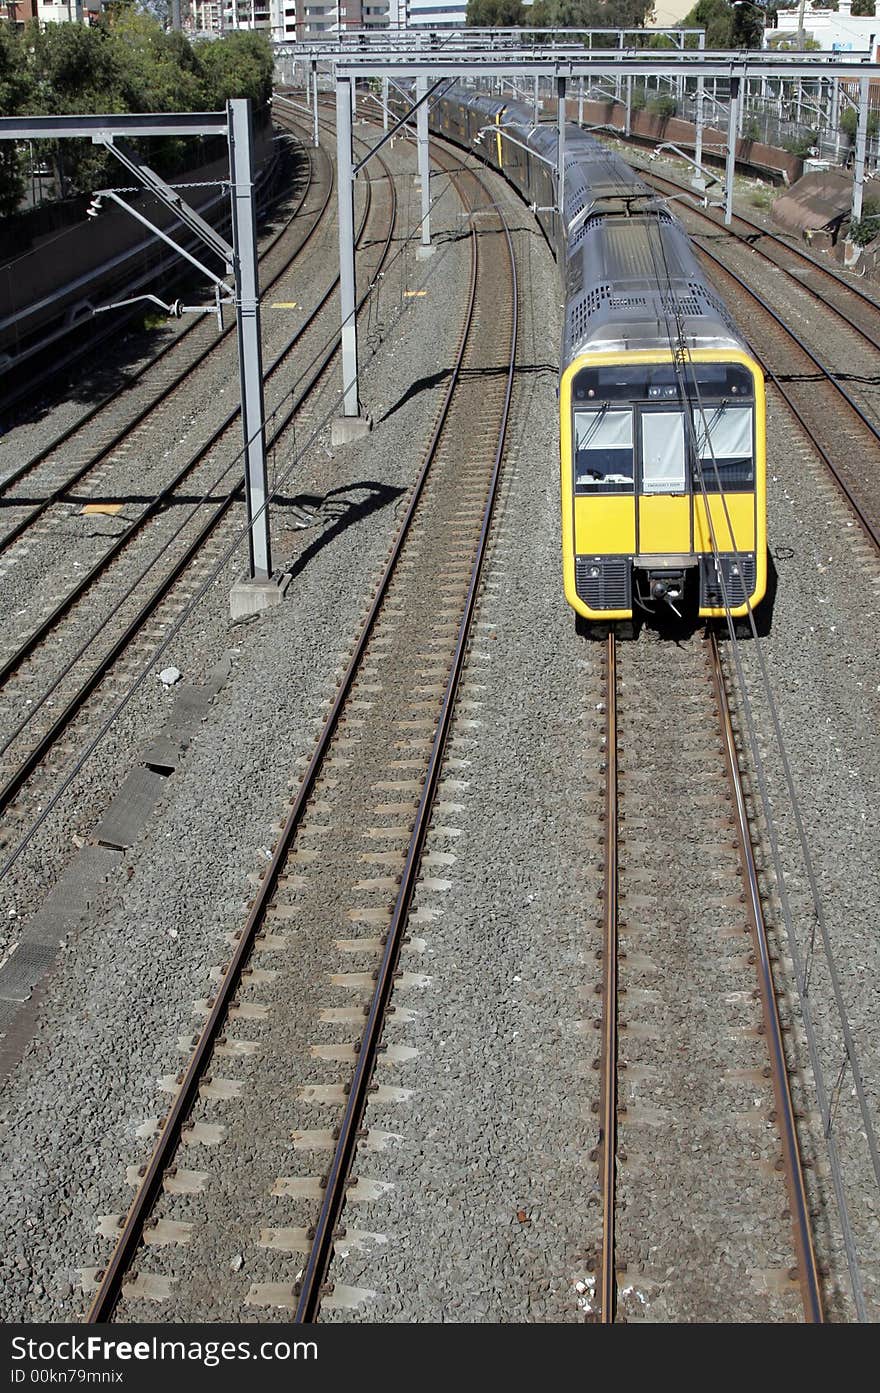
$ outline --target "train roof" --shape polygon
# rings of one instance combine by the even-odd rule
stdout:
[[[681,337],[689,349],[704,348],[742,350],[747,348],[722,301],[707,281],[685,230],[646,181],[614,151],[576,125],[566,125],[564,209],[566,218],[563,273],[566,303],[562,366],[584,353],[669,348]],[[555,163],[558,137],[555,123],[534,123],[532,110],[521,103],[455,88],[448,95],[484,116],[487,124],[499,118],[501,126],[549,163]]]
[[[678,344],[679,334],[688,348],[739,349],[746,347],[720,298],[707,282],[683,227],[667,210],[659,208],[627,216],[595,212],[588,216],[569,240],[565,274],[566,314],[563,342],[563,364],[584,353],[668,348]]]

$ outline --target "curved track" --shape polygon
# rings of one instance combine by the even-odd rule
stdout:
[[[49,509],[70,497],[138,428],[149,425],[150,418],[187,386],[191,374],[235,338],[234,322],[218,334],[213,327],[213,317],[197,316],[127,379],[122,392],[117,389],[96,403],[44,447],[8,473],[0,484],[0,509],[7,520],[20,513],[0,536],[0,556],[19,540]],[[325,215],[334,191],[333,168],[324,151],[306,151],[309,171],[306,187],[292,212],[261,252],[260,267],[264,280],[263,295],[287,274],[316,232]],[[29,493],[36,501],[20,498],[15,486],[27,479]],[[70,454],[88,456],[72,472],[66,468]],[[305,212],[305,204],[317,185],[319,191],[318,206]],[[321,178],[316,175],[315,154],[324,167]],[[295,232],[293,245],[280,245],[290,232]],[[93,438],[78,438],[88,427]]]
[[[6,736],[2,752],[5,768],[0,793],[0,811],[8,810],[36,769],[42,765],[91,696],[96,692],[202,550],[242,494],[238,443],[231,436],[240,414],[236,406],[212,432],[210,438],[113,543],[0,668],[0,684],[13,679],[44,683],[38,698]],[[267,453],[280,445],[336,356],[339,333],[332,320],[332,299],[337,277],[321,296],[305,323],[287,342],[266,370],[265,381],[276,380],[279,396],[275,411],[266,413],[273,426],[267,433]],[[124,558],[131,542],[176,499],[182,485],[195,479],[195,494],[204,493],[201,501],[187,507],[182,524],[146,559],[128,561],[135,573],[121,578],[111,571],[113,563]],[[111,572],[124,589],[96,628],[83,608],[94,603],[93,586]],[[371,255],[371,281],[390,254],[396,219],[393,179],[384,167],[391,198],[388,225],[376,238]],[[58,641],[58,626],[69,617],[87,625],[85,635],[72,631],[70,652],[59,671],[56,656],[47,652],[47,640]],[[289,387],[292,351],[305,354],[293,392]],[[370,215],[369,194],[358,237],[364,237]],[[47,658],[51,664],[52,677],[38,675]],[[142,590],[153,582],[153,588],[141,599]],[[231,472],[235,478],[231,486],[225,482]]]

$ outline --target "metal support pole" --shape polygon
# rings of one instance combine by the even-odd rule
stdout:
[[[357,86],[357,82],[356,77],[352,77],[351,82],[351,112],[352,120],[356,122]]]
[[[730,78],[730,94],[728,120],[726,169],[725,180],[725,208],[724,221],[725,225],[730,225],[732,221],[732,208],[737,132],[737,116],[739,101],[740,78]]]
[[[615,76],[615,100],[619,102],[622,94],[621,77],[618,71]],[[625,36],[622,30],[618,35],[618,49],[622,52],[624,48],[624,42]]]
[[[558,136],[557,159],[557,203],[560,216],[564,224],[565,147],[566,89],[566,79],[559,77],[557,81],[557,120]]]
[[[626,81],[626,96],[625,119],[625,136],[629,138],[631,131],[632,105],[632,76],[627,74]]]
[[[236,291],[242,426],[246,461],[245,472],[247,514],[250,533],[250,575],[252,579],[267,580],[271,574],[271,560],[263,400],[263,385],[255,205],[253,195],[253,134],[250,99],[234,99],[227,102],[232,190],[232,217]]]
[[[860,219],[862,215],[868,115],[869,89],[869,77],[859,79],[859,110],[854,162],[854,176],[851,215],[852,220]]]
[[[583,76],[580,76],[579,81],[578,104],[578,125],[583,127],[584,103],[584,83]]]
[[[389,82],[387,74],[382,76],[382,96],[383,118],[383,130],[386,134],[388,130],[388,113],[389,91]]]
[[[313,144],[316,149],[319,144],[318,105],[318,85],[317,62],[313,59],[312,66],[313,108]]]
[[[533,118],[534,124],[537,125],[539,121],[540,106],[539,91],[539,78],[536,74],[534,78]]]
[[[354,207],[354,189],[352,169],[352,80],[347,77],[337,77],[336,90],[338,211],[340,262],[340,279],[343,398],[343,416],[356,418],[359,414],[357,354],[357,336],[355,308]]]
[[[841,132],[840,127],[840,108],[839,79],[835,77],[832,81],[831,111],[830,120],[834,133],[835,143],[835,163],[840,163]]]
[[[416,96],[420,104],[417,110],[418,169],[421,188],[421,255],[429,255],[431,246],[430,225],[430,177],[428,123],[428,103],[424,99],[427,94],[428,84],[426,76],[418,76],[416,86]]]
[[[182,26],[181,19],[181,0],[172,0],[171,8],[172,22],[172,30],[180,31]],[[77,4],[78,13],[77,17],[81,20],[81,5]]]
[[[694,157],[697,168],[697,179],[702,179],[701,173],[704,118],[704,78],[697,78],[695,123],[695,136]]]

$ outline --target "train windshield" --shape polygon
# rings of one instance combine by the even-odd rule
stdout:
[[[634,450],[633,445],[633,414],[631,410],[613,410],[605,406],[600,411],[575,412],[575,486],[578,492],[596,491],[624,493],[633,491]]]
[[[575,449],[574,487],[577,494],[639,493],[678,495],[691,492],[751,489],[755,485],[753,384],[749,375],[740,365],[699,364],[698,396],[683,404],[671,379],[673,368],[669,364],[642,369],[638,384],[634,375],[640,370],[619,366],[581,371],[575,380],[573,421]],[[594,392],[607,394],[594,401],[589,399]],[[629,402],[622,399],[624,390],[633,394]]]
[[[696,453],[701,463],[704,482],[707,489],[750,487],[754,481],[753,438],[753,413],[751,407],[722,405],[693,412]]]

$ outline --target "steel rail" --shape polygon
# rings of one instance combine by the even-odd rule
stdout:
[[[54,488],[25,516],[0,537],[0,555],[16,542],[50,507],[59,502],[151,415],[165,404],[203,362],[217,352],[235,331],[235,325],[231,324],[206,345],[161,388],[158,394],[146,403],[62,483]],[[108,402],[116,399],[119,393],[110,393],[35,455],[21,465],[0,483],[0,508],[22,506],[14,499],[5,499],[8,490],[40,465],[105,408]],[[306,235],[279,270],[263,287],[264,294],[285,275],[311,240],[322,220],[331,199],[335,180],[332,166],[325,199]],[[127,380],[126,389],[134,385],[199,327],[199,321],[194,321]],[[313,186],[310,182],[297,208],[261,256],[261,262],[267,257],[290,226]],[[309,154],[310,170],[314,167]]]
[[[805,1318],[808,1323],[822,1323],[824,1319],[821,1281],[809,1213],[809,1207],[778,1006],[777,995],[743,788],[739,769],[734,732],[716,633],[710,630],[707,648],[723,738],[728,778],[735,806],[738,841],[759,978],[766,1040],[768,1047],[776,1105],[776,1119],[780,1134],[797,1258],[797,1267]]]
[[[507,242],[512,285],[513,309],[507,383],[492,472],[473,569],[419,805],[382,954],[377,980],[360,1045],[326,1185],[311,1251],[299,1287],[295,1323],[315,1322],[318,1318],[323,1284],[333,1253],[333,1241],[356,1148],[408,916],[465,659],[497,493],[513,387],[518,327],[518,287],[512,240],[507,223],[495,205]],[[477,183],[485,189],[482,179],[474,174]]]
[[[736,273],[729,269],[720,258],[704,247],[699,247],[700,254],[711,260],[723,274],[728,276],[756,302],[810,360],[823,376],[843,398],[876,440],[880,443],[880,430],[871,421],[829,370],[803,342],[795,331],[788,326],[771,306]],[[846,481],[822,445],[815,440],[813,432],[786,388],[758,352],[750,344],[750,350],[762,369],[773,383],[807,434],[855,514],[860,525],[877,550],[880,551],[880,529],[867,515]]]
[[[186,1068],[179,1076],[179,1090],[163,1120],[149,1163],[142,1168],[141,1183],[133,1199],[109,1263],[99,1274],[100,1285],[85,1320],[89,1325],[109,1320],[122,1292],[124,1278],[138,1248],[149,1215],[161,1188],[163,1176],[176,1150],[216,1040],[221,1033],[230,1004],[245,972],[253,944],[260,930],[339,721],[416,512],[459,371],[473,312],[474,283],[455,369],[431,443],[353,653],[338,686],[333,702],[279,837],[224,976],[210,1002],[210,1010]],[[472,226],[472,264],[476,263],[476,230]]]
[[[47,730],[0,787],[0,814],[8,808],[23,785],[31,775],[145,623],[151,616],[234,503],[242,497],[243,481],[239,480],[221,501],[150,596],[111,647],[102,657]],[[338,350],[338,332],[321,357],[308,382],[267,437],[267,451],[276,446],[293,419],[315,389]],[[396,219],[396,196],[392,180],[392,215],[379,264],[380,269],[389,255]],[[42,700],[53,690],[101,632],[99,629],[88,638]],[[5,749],[27,727],[24,721],[6,742]],[[227,428],[237,412],[237,408],[218,430],[217,435]],[[370,293],[368,288],[357,303],[359,313]],[[332,286],[314,315],[318,314],[332,291]],[[140,583],[146,573],[141,573],[134,584]],[[299,333],[304,333],[309,326],[305,325]]]
[[[777,269],[781,270],[798,285],[817,299],[822,298],[813,287],[778,262],[752,239],[755,232],[784,251],[797,257],[811,269],[818,272],[839,286],[876,313],[880,315],[880,303],[832,268],[823,264],[783,237],[740,213],[733,213],[734,223],[739,222],[751,232],[748,236],[736,232],[722,221],[712,210],[700,207],[687,200],[687,208],[727,235],[745,244]],[[693,189],[641,165],[632,166],[651,183],[669,186],[681,194],[696,194]],[[837,313],[848,325],[862,335],[874,347],[880,350],[880,341],[852,321],[837,307],[822,300],[823,305]]]
[[[107,340],[114,337],[118,326],[110,323],[106,328],[94,331],[86,342],[78,341],[47,367],[42,367],[16,388],[6,391],[4,399],[7,407],[30,399],[37,390],[42,389],[49,376],[56,384],[60,373],[66,372],[84,359],[90,359]],[[81,316],[68,328],[59,328],[25,361],[34,366],[56,345],[69,336],[74,338],[91,320]],[[157,274],[167,266],[169,284],[179,283],[188,272],[170,251],[158,264]],[[260,221],[284,196],[284,191],[270,195],[261,205],[258,214]],[[272,167],[267,184],[273,182],[281,164],[281,157],[277,155],[272,160]],[[145,271],[143,276],[130,288],[138,290],[149,281]],[[129,323],[134,314],[131,309],[120,322]],[[11,365],[7,365],[5,376],[9,375]],[[137,369],[130,379],[135,380]]]
[[[20,665],[39,645],[59,622],[102,575],[133,539],[159,511],[172,502],[175,491],[202,462],[240,415],[240,406],[232,408],[215,428],[207,440],[166,485],[150,499],[142,513],[128,525],[107,550],[10,657],[0,665],[0,688],[4,685]],[[338,275],[323,294],[307,320],[279,352],[264,372],[264,383],[268,382],[305,335],[310,331],[317,316],[324,308],[338,285]],[[371,184],[367,183],[368,194],[358,235],[358,242],[363,237],[371,205]],[[267,449],[272,447],[267,440]]]
[[[604,840],[605,846],[602,1054],[602,1133],[600,1138],[603,1208],[602,1248],[600,1271],[600,1319],[602,1323],[614,1323],[617,1303],[617,1281],[615,1255],[618,1081],[618,801],[616,639],[613,630],[608,633],[606,656],[606,738],[605,767],[606,783]]]
[[[100,346],[115,335],[118,325],[111,324],[106,330],[95,332],[88,341],[77,345],[29,380],[25,385],[6,393],[5,399],[8,406],[30,397],[36,388],[41,387],[50,375],[57,382],[59,374],[97,351]],[[123,387],[134,385],[138,379],[196,327],[199,321],[195,319],[193,323],[185,327],[172,341],[140,367],[127,374]],[[70,435],[93,418],[117,393],[111,392],[92,406],[56,439],[56,446],[65,442]],[[285,220],[281,228],[272,236],[260,255],[261,259],[272,251],[298,213],[309,191],[307,187],[298,205]],[[286,196],[283,190],[268,197],[257,215],[261,221]],[[272,181],[278,177],[282,156],[276,155],[273,159]],[[183,268],[176,272],[172,265],[171,282],[179,281],[185,272]],[[82,319],[71,329],[74,333],[89,321]],[[309,160],[310,172],[312,167],[311,155],[307,146],[302,146]],[[173,263],[174,259],[172,254],[168,260]]]

